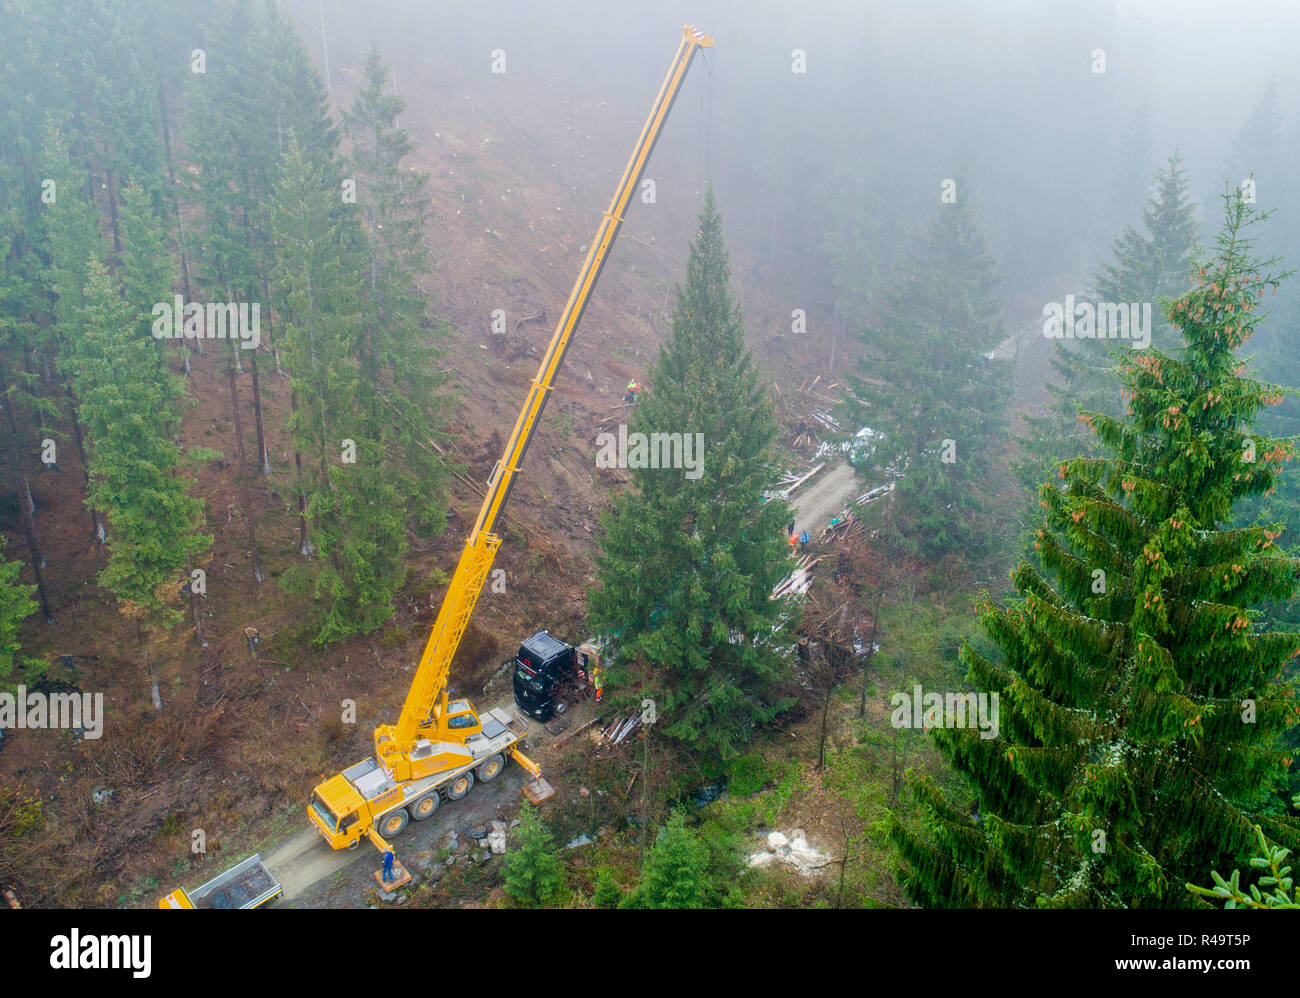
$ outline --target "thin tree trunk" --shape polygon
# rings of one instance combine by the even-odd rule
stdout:
[[[33,370],[34,353],[26,353],[24,357],[23,366],[30,383],[38,386],[34,396],[37,419],[37,431],[38,435],[47,428],[45,404],[44,399],[44,390],[40,383],[40,379]]]
[[[120,232],[118,219],[117,184],[115,173],[111,168],[106,168],[106,185],[108,193],[108,202],[113,245],[115,254],[120,254],[121,250]]]
[[[88,495],[90,482],[82,432],[79,421],[75,397],[70,386],[65,383],[64,387],[77,450],[83,473],[83,483]],[[106,533],[103,527],[102,520],[97,509],[91,505],[90,512],[93,538],[96,544],[102,547],[106,540]]]
[[[318,0],[321,36],[323,64],[326,87],[328,92],[332,87],[328,49],[326,33],[325,18],[323,6],[323,0]]]
[[[836,909],[843,908],[843,897],[847,866],[850,860],[849,845],[850,847],[849,835],[847,825],[843,829],[844,840],[843,845],[843,854],[840,862],[839,879],[837,894]]]
[[[882,570],[881,582],[878,589],[872,610],[872,620],[866,648],[859,707],[859,718],[865,717],[865,713],[869,676],[869,669],[874,657],[875,639],[877,635],[880,610],[883,601],[884,583],[884,575]]]
[[[173,153],[170,135],[170,124],[164,89],[163,80],[160,74],[158,82],[158,99],[165,151],[165,159],[171,194],[170,201],[173,206],[182,271],[182,281],[186,303],[190,300],[191,291],[189,267],[185,235],[179,204],[180,200],[174,166]],[[182,353],[184,374],[190,375],[191,371],[190,351],[183,335],[177,339]],[[183,322],[183,316],[175,316],[175,322]]]
[[[250,360],[252,375],[254,409],[258,441],[262,477],[268,477],[271,473],[271,469],[265,437],[261,399],[259,373],[256,358],[257,353],[261,346],[260,342],[258,348],[251,351]],[[270,344],[272,335],[270,308],[267,307],[267,335],[261,342]],[[269,302],[269,291],[267,277],[262,276],[263,302]]]
[[[311,553],[305,509],[305,490],[303,484],[301,452],[298,448],[295,441],[294,455],[295,473],[299,521],[299,544],[300,554],[305,557],[309,557]],[[296,417],[297,409],[297,396],[296,391],[291,391],[291,414]]]
[[[271,472],[268,452],[266,446],[260,392],[260,385],[258,369],[256,358],[256,349],[250,353],[250,365],[252,377],[254,413],[259,455],[260,472],[263,477],[269,476]]]
[[[207,648],[208,643],[204,634],[197,598],[191,586],[188,591],[190,605],[195,625],[196,637],[201,647]],[[193,570],[192,561],[187,560],[187,575],[191,580],[192,586],[192,574]]]
[[[242,430],[242,421],[240,413],[233,358],[228,364],[228,381],[237,447],[237,455],[244,517],[246,521],[255,582],[260,585],[263,580],[260,564],[254,520],[250,502],[246,471],[246,458]],[[238,349],[233,342],[229,342],[232,354]]]
[[[822,771],[825,767],[825,751],[827,736],[829,711],[834,683],[834,674],[833,667],[823,648],[818,647],[813,653],[814,659],[820,658],[824,680],[822,714],[820,728],[818,769]]]

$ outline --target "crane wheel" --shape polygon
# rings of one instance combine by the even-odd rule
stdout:
[[[405,808],[399,808],[384,815],[380,820],[380,833],[385,838],[390,838],[399,835],[406,827],[410,816]]]
[[[433,816],[438,808],[440,801],[439,794],[435,791],[416,800],[410,807],[411,819],[418,821],[425,820]]]
[[[448,800],[458,800],[464,797],[474,785],[474,774],[471,772],[465,772],[451,781],[447,788],[446,793]]]
[[[497,754],[484,761],[477,769],[476,771],[479,782],[488,782],[496,778],[504,770],[505,760],[503,755]]]

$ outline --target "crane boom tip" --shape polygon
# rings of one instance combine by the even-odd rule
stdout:
[[[706,33],[690,24],[686,24],[683,29],[683,37],[701,47],[714,47],[715,43],[714,39]]]

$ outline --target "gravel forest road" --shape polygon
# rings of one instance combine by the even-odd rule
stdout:
[[[822,472],[796,492],[791,500],[795,507],[795,532],[807,530],[815,540],[819,531],[827,526],[832,518],[838,514],[866,489],[857,480],[852,466],[846,462]]]

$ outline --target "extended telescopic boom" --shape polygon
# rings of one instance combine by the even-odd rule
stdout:
[[[458,742],[457,731],[449,727],[446,683],[453,658],[502,540],[494,531],[506,503],[572,337],[582,317],[624,219],[625,214],[698,48],[714,46],[713,38],[687,24],[675,56],[571,292],[503,454],[490,476],[485,500],[463,550],[396,725],[382,725],[375,729],[376,758],[398,780],[412,779],[410,753],[418,739]]]

